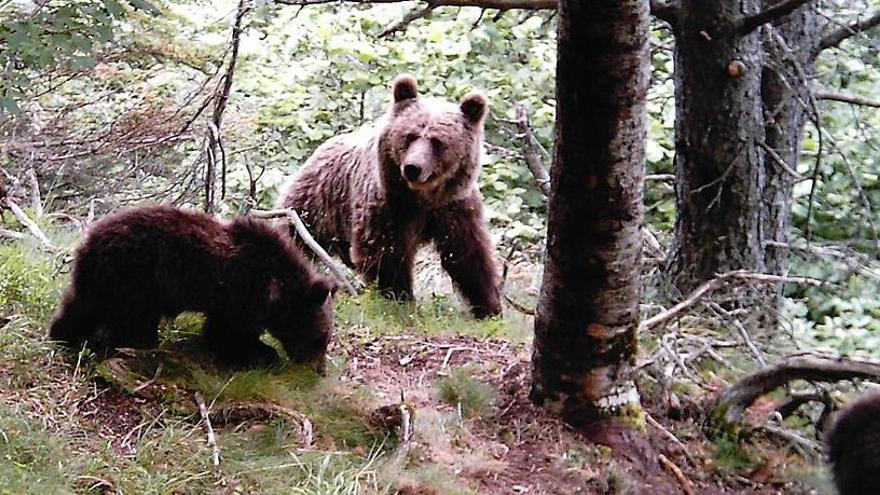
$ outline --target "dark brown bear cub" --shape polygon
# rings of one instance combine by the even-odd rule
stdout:
[[[49,338],[77,346],[96,336],[99,329],[105,330],[107,347],[153,348],[158,346],[158,325],[161,318],[173,317],[185,311],[203,312],[206,317],[203,333],[207,344],[224,360],[237,365],[267,363],[278,357],[275,351],[258,339],[264,328],[281,342],[289,357],[298,362],[313,362],[321,369],[333,326],[333,298],[337,285],[335,281],[318,275],[289,239],[261,221],[248,218],[220,222],[205,214],[163,206],[144,206],[124,210],[103,218],[92,227],[77,252],[71,283],[50,327]]]
[[[857,400],[840,412],[827,438],[830,460],[832,465],[835,482],[841,495],[859,495],[880,493],[880,394],[873,394]]]
[[[400,75],[393,84],[393,99],[386,116],[373,126],[354,133],[334,137],[319,147],[283,192],[278,205],[297,209],[319,243],[359,271],[368,282],[376,282],[383,294],[403,300],[413,299],[412,275],[414,257],[419,246],[433,242],[440,254],[443,266],[478,318],[501,313],[497,271],[492,255],[492,244],[485,224],[482,201],[477,185],[487,101],[482,93],[469,93],[457,104],[419,96],[415,78]]]

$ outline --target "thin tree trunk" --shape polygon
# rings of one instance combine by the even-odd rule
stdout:
[[[551,178],[546,264],[535,324],[532,400],[562,414],[571,423],[591,432],[606,419],[639,410],[639,400],[631,376],[637,341],[643,210],[644,152],[647,120],[646,99],[649,78],[648,51],[648,0],[601,0],[590,2],[563,0],[559,4],[556,140]]]

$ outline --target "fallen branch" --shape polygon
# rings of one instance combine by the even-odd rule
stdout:
[[[797,444],[813,452],[814,454],[823,452],[823,448],[821,444],[797,434],[779,427],[771,425],[764,425],[760,428],[767,432],[778,436],[786,440]]]
[[[0,228],[0,237],[4,237],[17,240],[25,239],[25,235],[19,232],[14,231],[6,229]]]
[[[660,462],[665,467],[670,470],[681,486],[683,492],[687,495],[694,495],[693,485],[690,481],[683,473],[680,468],[676,465],[663,454],[658,454],[658,458]]]
[[[160,375],[163,368],[163,364],[161,361],[158,365],[153,377],[134,388],[130,394],[135,395],[142,390],[143,390],[152,384],[157,380]]]
[[[698,302],[701,298],[726,284],[731,280],[752,280],[771,283],[798,283],[822,287],[826,283],[815,278],[786,276],[746,272],[741,270],[718,274],[715,278],[705,282],[692,291],[686,298],[671,308],[643,321],[640,327],[640,331],[648,331],[673,318],[680,313]]]
[[[310,233],[298,214],[292,207],[287,209],[265,210],[251,210],[248,214],[260,219],[269,219],[286,218],[290,224],[294,227],[300,237],[304,242],[328,267],[335,276],[342,282],[349,293],[354,296],[359,293],[345,272],[317,242]]]
[[[200,391],[196,391],[194,395],[195,400],[199,408],[200,414],[205,424],[207,435],[207,442],[212,450],[212,462],[215,467],[219,467],[220,457],[220,449],[217,443],[215,434],[211,423],[206,405],[202,394]]]
[[[683,444],[684,443],[670,431],[654,419],[651,415],[646,413],[645,416],[647,423],[654,427],[662,433],[680,448],[687,461],[694,467],[698,467],[700,466],[693,457],[688,450],[688,447]]]
[[[285,418],[298,424],[300,429],[300,447],[309,448],[314,443],[314,430],[312,422],[304,415],[292,409],[269,402],[223,404],[211,411],[210,416],[216,424],[223,424],[242,423],[246,421],[263,421],[278,418]]]
[[[719,397],[714,408],[716,412],[713,416],[728,423],[736,424],[740,422],[745,410],[759,397],[795,380],[806,380],[812,382],[833,382],[858,378],[880,380],[880,361],[858,359],[806,353],[788,356],[773,364],[741,379],[726,389]]]
[[[47,236],[34,221],[30,219],[20,207],[8,197],[2,199],[2,204],[8,208],[20,223],[27,227],[34,237],[36,237],[49,252],[58,252],[59,248],[52,243]]]

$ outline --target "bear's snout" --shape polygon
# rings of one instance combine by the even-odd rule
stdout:
[[[422,169],[418,165],[412,164],[406,164],[403,168],[403,172],[406,179],[411,182],[417,182],[421,174]]]

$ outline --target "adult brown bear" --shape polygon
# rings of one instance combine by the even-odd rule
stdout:
[[[359,271],[368,282],[376,282],[382,294],[404,300],[413,299],[412,274],[414,257],[419,246],[433,242],[440,254],[442,264],[477,318],[501,313],[497,271],[492,255],[492,245],[485,223],[481,198],[477,184],[487,100],[482,93],[470,93],[458,104],[419,97],[415,79],[410,76],[398,76],[393,83],[393,101],[386,115],[373,126],[354,133],[334,137],[319,147],[285,189],[278,202],[279,207],[295,207],[319,243]]]
[[[261,364],[278,358],[276,352],[258,339],[264,328],[280,341],[290,358],[296,361],[314,361],[321,369],[333,326],[333,295],[337,287],[335,280],[319,276],[289,239],[263,222],[245,217],[222,223],[205,214],[163,206],[141,206],[111,214],[94,224],[77,251],[71,283],[50,327],[49,338],[73,345],[80,345],[86,340],[94,338],[100,328],[106,331],[106,345],[114,347],[152,348],[158,346],[158,325],[162,317],[174,317],[184,311],[203,312],[206,316],[203,334],[208,344],[222,358],[234,364]]]

